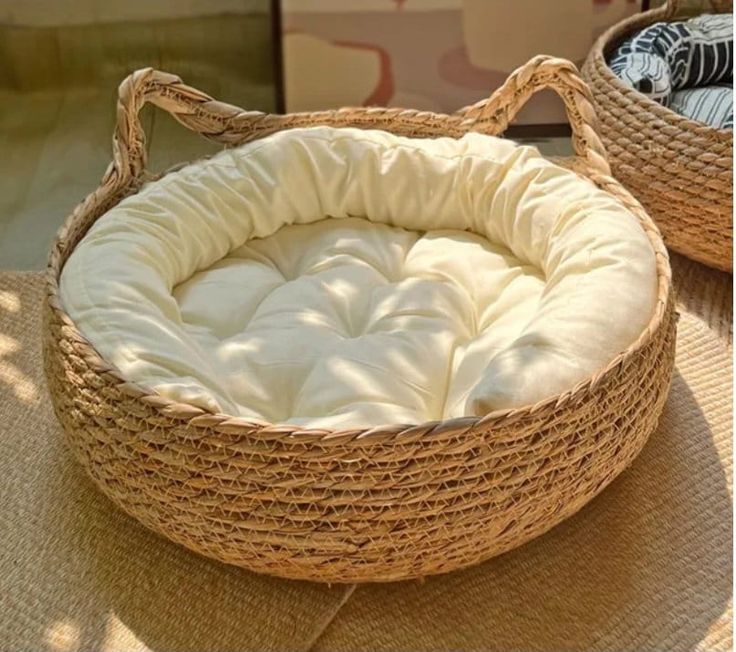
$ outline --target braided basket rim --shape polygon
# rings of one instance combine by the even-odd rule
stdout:
[[[658,299],[650,321],[637,339],[602,369],[561,394],[556,394],[531,405],[494,411],[482,417],[470,416],[408,424],[388,424],[370,428],[356,428],[337,430],[294,426],[283,424],[284,435],[306,436],[318,439],[364,439],[405,434],[412,430],[430,431],[438,436],[441,432],[473,429],[477,427],[492,427],[523,418],[552,406],[559,408],[596,388],[650,342],[663,323],[667,305],[672,291],[669,258],[656,226],[645,212],[641,209],[633,213],[645,229],[657,261]],[[62,307],[59,295],[59,278],[63,265],[57,269],[48,268],[46,285],[48,305],[63,321],[68,334],[87,352],[86,359],[99,373],[111,376],[126,387],[127,392],[139,396],[163,415],[184,417],[195,427],[217,430],[221,426],[231,432],[233,427],[241,426],[257,436],[264,426],[268,426],[269,438],[276,433],[281,425],[218,413],[161,396],[156,390],[138,382],[127,379],[123,373],[107,361],[77,327]],[[577,159],[567,162],[559,161],[607,192],[611,190],[600,183],[605,180],[609,186],[613,180],[588,169]],[[155,180],[176,172],[178,165],[159,176]],[[54,245],[62,241],[57,234]],[[201,161],[204,156],[189,162]],[[613,182],[623,189],[618,182]]]
[[[565,392],[551,396],[531,405],[495,411],[481,417],[471,416],[409,424],[388,424],[375,427],[336,430],[295,426],[291,424],[276,424],[218,413],[163,397],[153,389],[129,379],[101,356],[78,329],[61,304],[58,281],[65,261],[83,237],[85,229],[74,238],[68,235],[90,217],[96,204],[99,209],[95,220],[127,196],[138,191],[141,184],[138,179],[115,191],[102,184],[75,208],[55,237],[49,257],[46,275],[46,299],[48,306],[60,321],[67,336],[74,341],[85,360],[97,373],[114,380],[127,395],[140,400],[164,417],[182,419],[192,426],[216,432],[232,433],[234,429],[246,431],[251,436],[268,439],[297,436],[306,440],[367,443],[380,439],[407,437],[421,431],[436,436],[504,425],[528,418],[545,409],[559,409],[594,390],[613,376],[648,344],[665,325],[665,318],[672,299],[672,285],[668,254],[657,226],[634,197],[616,180],[607,173],[607,163],[602,170],[591,161],[577,155],[565,161],[557,160],[617,199],[636,217],[646,234],[655,255],[657,279],[657,301],[650,320],[637,339],[607,365]],[[347,113],[352,126],[392,130],[378,116],[386,114],[400,116],[403,125],[425,126],[429,121],[435,125],[435,136],[456,136],[478,126],[486,133],[497,133],[499,124],[506,125],[508,120],[494,124],[489,132],[483,122],[463,117],[476,108],[487,109],[485,101],[454,114],[445,114],[404,109],[382,109],[370,107],[352,107],[316,112],[284,114],[257,114],[267,124],[260,133],[247,133],[241,138],[228,140],[228,146],[236,146],[290,126],[274,128],[268,121],[297,120],[295,127],[343,123]],[[531,61],[540,64],[561,61],[541,56]],[[226,105],[251,118],[254,113]]]

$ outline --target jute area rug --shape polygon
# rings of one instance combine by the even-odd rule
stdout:
[[[528,545],[471,569],[418,582],[332,587],[263,577],[201,558],[151,533],[119,511],[93,487],[67,451],[50,406],[43,379],[40,346],[41,275],[37,273],[0,273],[0,600],[0,647],[5,650],[248,650],[252,649],[383,650],[461,649],[466,650],[731,650],[732,542],[732,465],[731,278],[675,256],[672,264],[680,294],[677,363],[671,394],[659,428],[631,468],[579,514]]]

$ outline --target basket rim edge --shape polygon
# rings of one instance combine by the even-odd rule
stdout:
[[[618,181],[587,166],[584,160],[574,155],[571,160],[578,163],[572,170],[613,196],[637,219],[648,238],[655,258],[657,279],[657,298],[650,320],[637,339],[599,370],[564,392],[547,397],[534,404],[496,410],[484,416],[468,416],[410,424],[388,424],[372,427],[360,427],[338,430],[296,426],[292,424],[276,424],[219,413],[161,396],[155,389],[129,379],[101,356],[64,310],[59,297],[59,277],[66,261],[76,244],[63,257],[61,253],[65,232],[90,214],[85,209],[92,199],[105,200],[115,205],[124,197],[138,192],[141,184],[132,184],[117,192],[100,185],[73,209],[54,238],[45,272],[46,279],[45,310],[51,310],[80,346],[85,358],[98,374],[113,378],[118,385],[124,385],[127,392],[165,417],[183,420],[193,427],[231,431],[235,428],[250,435],[291,436],[314,441],[374,440],[378,438],[406,437],[419,433],[436,435],[471,431],[480,428],[498,427],[525,418],[533,418],[537,413],[549,408],[560,408],[577,399],[595,391],[603,383],[613,377],[628,361],[653,340],[660,329],[675,327],[674,313],[670,325],[665,318],[674,301],[669,257],[658,228],[640,204]],[[199,157],[178,164],[163,174],[174,172],[179,167],[207,157]],[[321,119],[328,118],[343,109],[318,112]],[[352,110],[369,113],[372,107],[357,107]],[[434,117],[447,119],[453,116],[436,113]],[[48,346],[45,326],[44,331],[44,349]],[[315,125],[327,123],[318,120]],[[367,124],[361,128],[373,128]]]

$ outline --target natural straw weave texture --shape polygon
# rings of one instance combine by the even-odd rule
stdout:
[[[524,543],[579,510],[631,462],[655,428],[669,388],[675,345],[675,323],[668,256],[655,226],[638,203],[609,175],[604,150],[596,134],[588,90],[570,62],[539,56],[512,74],[491,98],[451,116],[402,109],[360,108],[281,116],[250,112],[217,102],[172,75],[147,69],[134,73],[121,84],[112,162],[99,188],[79,205],[61,229],[50,254],[44,310],[44,365],[54,409],[77,456],[98,486],[126,511],[151,528],[200,553],[260,572],[325,582],[385,581],[424,576],[474,564]],[[144,137],[137,115],[147,101],[167,110],[183,125],[227,145],[237,145],[286,128],[323,124],[383,129],[408,136],[458,136],[470,130],[498,134],[535,90],[552,87],[564,98],[571,124],[576,155],[570,165],[622,202],[638,217],[651,242],[657,260],[658,300],[652,319],[639,338],[604,369],[567,392],[538,404],[479,417],[335,432],[253,422],[174,403],[126,379],[99,356],[67,316],[59,302],[58,278],[65,261],[95,219],[141,185],[145,161]]]
[[[609,68],[605,58],[621,41],[655,22],[683,20],[692,8],[671,0],[662,7],[630,17],[607,30],[595,43],[582,70],[585,79],[590,87],[600,123],[600,134],[608,153],[613,175],[627,187],[655,220],[667,245],[688,257],[725,271],[732,271],[732,237],[733,187],[732,130],[714,128],[686,118],[639,93],[620,80]],[[707,9],[717,12],[732,12],[732,0],[712,0]]]

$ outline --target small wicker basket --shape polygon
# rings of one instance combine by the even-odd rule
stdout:
[[[583,75],[590,87],[600,123],[600,135],[606,147],[614,176],[626,186],[656,221],[668,246],[693,259],[724,271],[732,271],[732,237],[733,187],[732,130],[714,128],[686,118],[652,100],[625,84],[609,68],[605,58],[621,41],[655,22],[681,20],[691,13],[677,0],[670,0],[665,6],[629,18],[613,26],[596,41],[583,68]],[[722,13],[732,11],[732,0],[711,0],[710,9]]]
[[[74,452],[99,487],[119,506],[149,527],[202,554],[260,572],[325,582],[386,581],[424,576],[474,564],[522,544],[576,512],[607,485],[635,458],[656,425],[668,391],[674,356],[675,326],[669,263],[659,232],[638,203],[610,176],[603,149],[593,127],[594,115],[587,88],[570,62],[539,56],[515,72],[491,98],[451,116],[402,109],[360,108],[281,116],[242,111],[184,85],[176,76],[148,69],[134,73],[121,84],[112,162],[99,187],[78,206],[59,233],[50,255],[44,311],[44,363],[53,404]],[[633,344],[598,373],[563,394],[524,408],[441,422],[399,424],[365,430],[328,431],[258,423],[173,402],[123,377],[95,351],[65,312],[59,298],[59,275],[66,260],[95,219],[141,186],[145,160],[144,137],[137,113],[147,101],[168,111],[183,125],[231,147],[283,129],[321,124],[378,128],[408,136],[459,136],[471,129],[497,135],[535,90],[553,87],[564,99],[572,126],[575,156],[568,164],[626,205],[647,232],[657,260],[658,302],[650,323]]]

